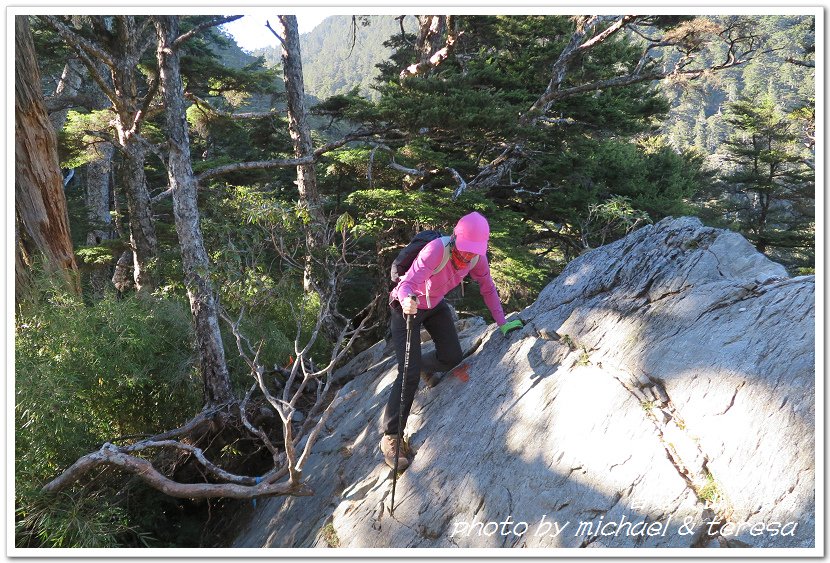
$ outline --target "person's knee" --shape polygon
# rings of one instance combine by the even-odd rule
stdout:
[[[463,358],[463,354],[461,349],[459,345],[459,347],[453,347],[448,350],[442,350],[439,356],[439,361],[443,364],[448,367],[453,367],[460,363]]]

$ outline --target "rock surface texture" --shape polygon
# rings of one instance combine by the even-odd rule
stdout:
[[[378,450],[381,415],[397,368],[391,350],[383,341],[359,356],[341,372],[358,375],[340,392],[359,391],[333,414],[306,468],[307,481],[317,493],[311,497],[262,500],[235,547],[527,547],[531,548],[626,547],[815,547],[815,277],[790,278],[783,267],[766,259],[737,233],[704,227],[695,218],[667,219],[577,258],[542,292],[535,304],[518,314],[526,326],[506,337],[479,318],[459,322],[467,369],[457,369],[437,387],[418,391],[407,429],[416,454],[411,467],[398,478],[394,513],[390,514],[391,473]]]

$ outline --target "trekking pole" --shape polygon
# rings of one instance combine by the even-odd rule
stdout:
[[[406,315],[406,341],[405,350],[404,367],[401,379],[401,392],[399,408],[398,427],[398,432],[396,440],[395,459],[393,471],[393,483],[391,495],[391,501],[390,514],[394,514],[394,501],[396,485],[403,430],[403,410],[405,387],[408,371],[410,355],[410,347],[412,328],[412,319],[414,315]]]

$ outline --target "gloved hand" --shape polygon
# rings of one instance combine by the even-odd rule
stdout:
[[[507,322],[500,327],[500,329],[503,335],[507,335],[510,332],[521,328],[524,326],[521,320],[518,319],[508,322]]]

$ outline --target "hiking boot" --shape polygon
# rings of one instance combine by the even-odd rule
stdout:
[[[396,449],[397,435],[384,435],[380,442],[380,448],[383,454],[385,463],[391,468],[395,468],[395,453]],[[401,443],[401,454],[398,459],[398,471],[400,472],[406,469],[410,463],[407,457],[406,457],[408,449],[406,446],[405,442],[402,438]]]
[[[421,379],[430,389],[434,387],[441,381],[443,377],[439,372],[427,372],[423,371],[419,374]]]

